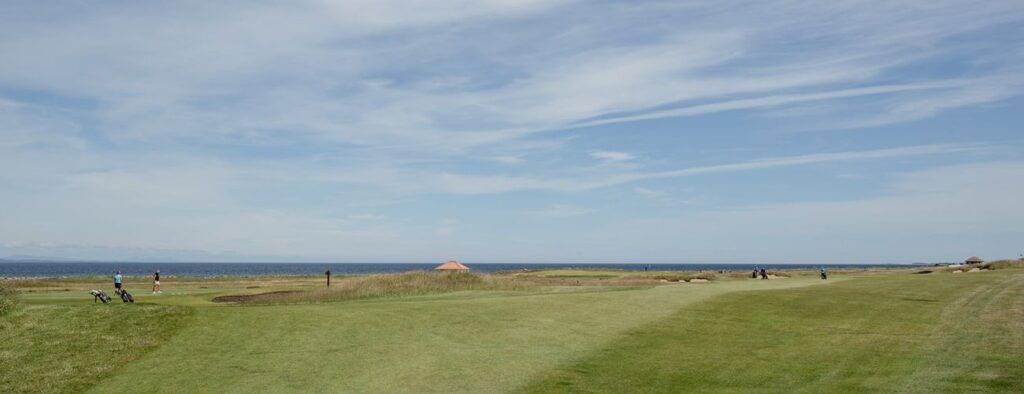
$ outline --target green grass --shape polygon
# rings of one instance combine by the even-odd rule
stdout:
[[[1020,392],[1024,385],[1024,273],[1017,271],[1012,276],[983,273],[955,276],[916,276],[904,275],[856,279],[828,286],[728,294],[705,303],[685,307],[668,317],[636,330],[574,362],[560,366],[524,389],[529,392],[652,391],[656,392],[705,391],[733,392],[760,391],[790,392],[881,391],[937,392],[990,391]]]
[[[572,361],[594,348],[610,343],[629,330],[662,319],[680,307],[734,291],[755,288],[781,288],[819,283],[809,280],[749,281],[701,285],[677,285],[647,288],[598,287],[561,292],[502,292],[478,291],[337,303],[263,306],[226,306],[197,308],[196,322],[142,360],[132,363],[98,387],[99,391],[141,391],[155,388],[169,392],[334,391],[389,392],[395,391],[502,392],[524,384],[541,372]]]
[[[435,291],[386,293],[382,296],[328,299],[336,302],[258,305],[216,304],[209,301],[218,295],[290,290],[321,292],[319,279],[183,281],[165,287],[163,295],[137,294],[138,305],[94,305],[86,293],[57,291],[21,293],[21,308],[0,320],[1,392],[34,391],[156,392],[412,392],[594,391],[599,392],[759,391],[1021,391],[1023,378],[1019,362],[1024,351],[1024,270],[1010,268],[976,273],[913,275],[908,272],[866,272],[850,275],[836,273],[828,282],[804,275],[768,281],[724,278],[710,283],[607,286],[620,278],[569,280],[533,277],[540,291],[508,291],[483,283],[490,276],[445,278],[459,283]],[[33,290],[78,286],[71,281],[53,287],[43,283]],[[92,360],[103,360],[105,370],[92,370]],[[102,327],[96,334],[82,327]]]
[[[168,339],[172,333],[185,324],[190,313],[189,308],[157,305],[124,305],[119,303],[107,305],[29,305],[0,319],[0,392],[8,393],[35,392],[79,392],[92,386],[126,364],[141,357]]]

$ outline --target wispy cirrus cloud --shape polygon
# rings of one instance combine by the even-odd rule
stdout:
[[[762,108],[856,96],[895,94],[920,89],[936,89],[952,79],[904,84],[870,84],[885,73],[944,53],[942,47],[923,45],[1021,18],[1019,7],[990,3],[979,6],[941,2],[927,6],[904,4],[869,7],[852,4],[827,5],[801,2],[751,3],[745,7],[696,5],[574,5],[559,2],[485,3],[440,2],[408,12],[409,5],[390,2],[244,6],[223,3],[204,5],[205,18],[186,18],[192,10],[172,4],[127,6],[119,12],[133,17],[116,19],[100,10],[44,7],[42,17],[60,22],[41,30],[33,19],[8,18],[0,50],[14,55],[0,66],[0,82],[21,89],[71,97],[91,107],[77,116],[100,127],[93,132],[115,141],[223,144],[235,137],[270,144],[296,140],[416,151],[420,154],[459,154],[472,147],[499,143],[546,130],[743,109]],[[572,5],[579,20],[568,33],[551,17]],[[928,116],[934,112],[894,103],[895,112]],[[507,30],[522,33],[519,40],[498,34]],[[630,18],[649,19],[645,26],[629,25]],[[427,67],[403,66],[412,57]],[[399,45],[388,39],[395,36],[412,38]],[[632,35],[613,33],[628,24]],[[678,26],[677,19],[694,20],[689,26]],[[826,89],[835,84],[854,84],[843,89]],[[771,41],[783,38],[790,43],[779,47]],[[474,39],[460,39],[456,33],[476,35]],[[799,37],[819,36],[815,43]],[[264,29],[271,20],[279,29]]]
[[[839,162],[894,159],[908,157],[977,154],[985,152],[990,148],[983,144],[934,144],[860,151],[850,151],[774,157],[723,164],[692,167],[661,171],[629,172],[577,178],[573,179],[520,177],[516,176],[483,176],[449,173],[440,174],[418,173],[405,180],[395,182],[406,187],[416,187],[423,191],[459,194],[489,194],[525,190],[550,190],[568,192],[580,192],[649,180],[675,178],[721,173],[751,171]],[[361,181],[352,179],[338,181]]]

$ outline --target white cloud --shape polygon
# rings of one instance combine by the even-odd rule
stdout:
[[[608,151],[598,151],[590,153],[591,156],[598,159],[610,161],[626,161],[634,159],[634,157],[632,154],[624,152]]]
[[[658,110],[636,115],[609,118],[584,122],[573,125],[573,128],[664,118],[692,116],[727,111],[773,107],[789,104],[840,99],[854,97],[951,88],[969,85],[972,81],[956,80],[949,80],[914,84],[872,86],[822,92],[779,95],[772,95],[754,98],[732,100],[665,110]]]
[[[522,157],[516,156],[495,156],[490,158],[492,160],[499,163],[510,165],[514,165],[521,164],[526,161]]]
[[[569,204],[553,204],[543,209],[529,211],[528,214],[536,218],[543,219],[552,219],[574,217],[588,214],[593,212],[595,210]]]
[[[659,197],[667,195],[665,192],[659,191],[644,187],[636,187],[632,190],[638,194],[650,197]]]

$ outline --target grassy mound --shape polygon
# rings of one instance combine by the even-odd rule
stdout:
[[[478,275],[466,272],[440,273],[418,271],[406,273],[375,275],[352,277],[339,281],[330,288],[308,291],[286,292],[275,292],[251,295],[244,298],[228,296],[214,298],[215,302],[235,302],[260,304],[319,303],[375,298],[433,294],[472,290],[524,290],[535,286],[531,283],[508,276]]]
[[[1002,260],[999,260],[988,262],[981,264],[979,268],[992,270],[1001,269],[1016,268],[1020,268],[1024,267],[1024,260],[1015,260],[1006,259]]]
[[[177,329],[183,326],[191,312],[191,308],[171,306],[108,304],[90,304],[86,305],[28,306],[0,320],[0,392],[9,393],[34,392],[81,392],[94,385],[113,371],[153,349],[170,337]]]

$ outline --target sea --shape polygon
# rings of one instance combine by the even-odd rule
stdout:
[[[431,270],[440,263],[274,263],[170,262],[164,263],[142,262],[70,262],[2,261],[0,265],[0,278],[54,278],[76,276],[108,276],[119,270],[125,276],[148,276],[158,269],[164,277],[182,276],[193,277],[248,276],[294,276],[321,275],[328,269],[335,275],[354,275]],[[651,270],[682,271],[712,270],[717,271],[751,271],[755,266],[770,269],[816,269],[820,267],[835,268],[861,268],[908,267],[904,264],[835,264],[823,265],[801,264],[735,264],[725,263],[703,264],[696,263],[676,264],[657,264],[515,263],[466,263],[475,272],[501,272],[561,268],[604,268],[637,271]]]

